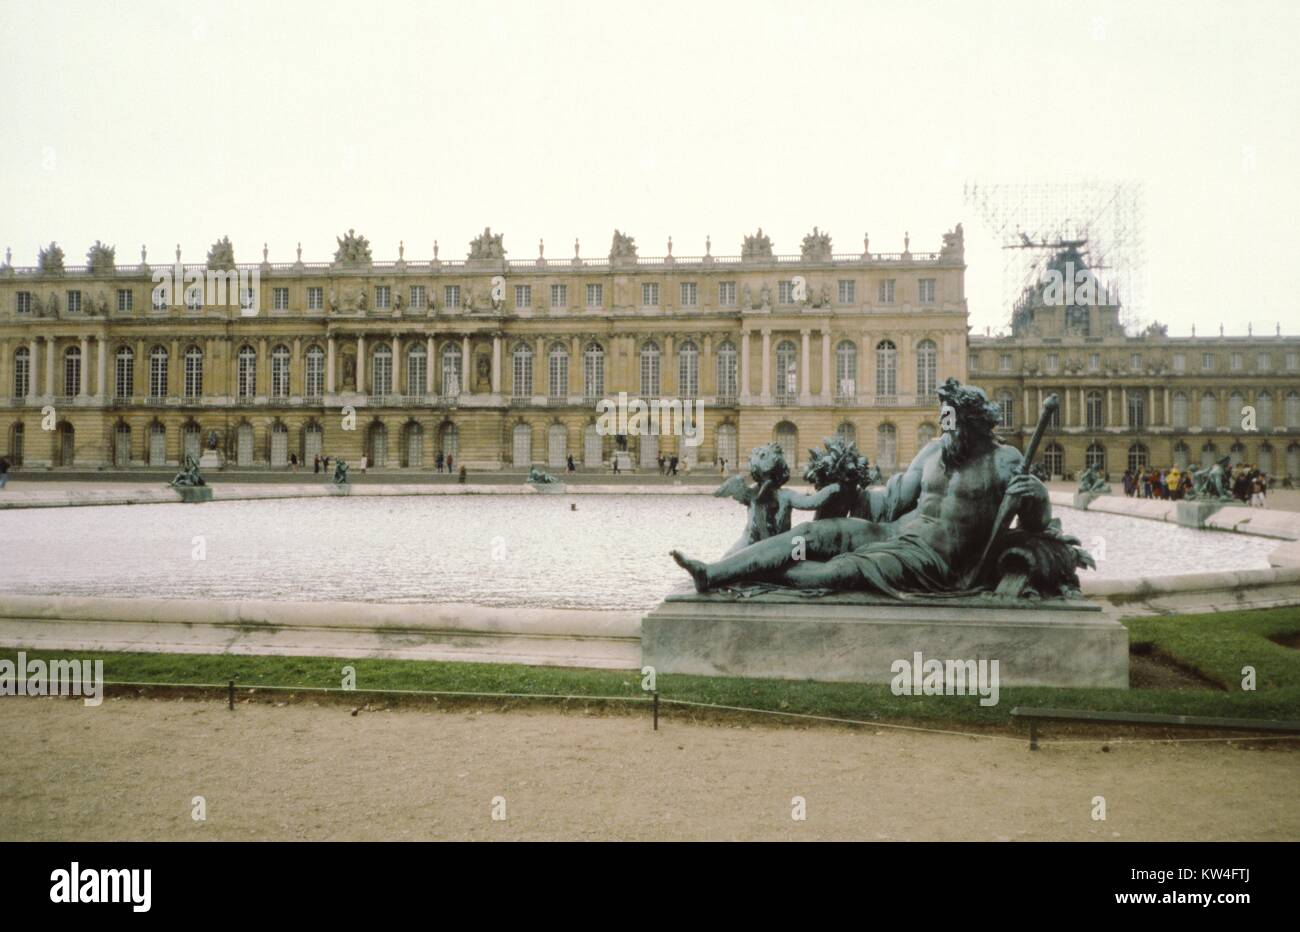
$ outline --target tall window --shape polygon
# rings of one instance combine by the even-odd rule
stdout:
[[[917,349],[917,390],[918,400],[923,402],[936,394],[937,386],[937,345],[932,341],[927,339],[920,342]]]
[[[1085,453],[1085,465],[1093,468],[1104,474],[1106,471],[1106,461],[1105,448],[1101,444],[1095,443],[1089,446]]]
[[[323,287],[317,286],[312,286],[307,288],[307,306],[309,311],[317,311],[323,309]]]
[[[877,430],[877,465],[884,470],[893,470],[897,468],[897,431],[893,424],[882,423]]]
[[[776,348],[776,399],[780,402],[791,402],[798,396],[798,381],[799,377],[796,346],[792,341],[784,340],[779,343]]]
[[[598,308],[603,306],[603,284],[588,284],[586,287],[586,306],[589,308]]]
[[[1181,391],[1173,394],[1172,399],[1171,421],[1174,428],[1185,429],[1189,426],[1189,404],[1187,395]]]
[[[885,304],[892,304],[895,300],[895,279],[884,279],[879,282],[878,289],[878,303]]]
[[[681,346],[678,352],[679,369],[678,374],[678,395],[683,398],[690,399],[696,398],[699,393],[699,352],[694,342],[687,340]]]
[[[392,367],[393,357],[391,347],[385,344],[380,344],[375,350],[372,357],[372,374],[373,394],[377,396],[386,396],[392,394]]]
[[[456,397],[461,390],[461,384],[462,350],[454,343],[446,343],[442,352],[443,394],[448,397]],[[528,380],[531,387],[531,373]]]
[[[858,375],[857,349],[854,343],[848,340],[843,340],[836,347],[836,395],[838,399],[851,401],[855,398]]]
[[[17,349],[14,356],[14,368],[13,397],[20,398],[27,396],[30,392],[31,386],[30,371],[30,364],[31,360],[29,348],[24,346]]]
[[[151,350],[149,360],[149,396],[153,398],[162,398],[168,396],[168,352],[163,346],[158,345]]]
[[[375,286],[375,305],[377,309],[388,309],[391,305],[391,286],[383,285]]]
[[[1140,389],[1126,391],[1127,416],[1129,426],[1135,428],[1143,428],[1145,424],[1145,391]]]
[[[117,364],[113,382],[114,394],[119,398],[130,398],[135,392],[135,354],[129,346],[124,346],[117,350]]]
[[[515,285],[515,307],[519,309],[525,308],[531,306],[531,285]]]
[[[305,359],[305,396],[313,398],[319,398],[323,396],[326,355],[324,350],[318,345],[312,345],[307,349]]]
[[[1273,401],[1270,392],[1265,391],[1257,395],[1255,404],[1256,410],[1256,427],[1262,431],[1270,431],[1274,428],[1273,415]]]
[[[659,344],[652,340],[648,340],[641,348],[641,394],[649,398],[653,398],[659,396]]]
[[[184,359],[184,391],[186,398],[193,399],[201,398],[203,391],[203,351],[197,346],[190,346],[186,351]]]
[[[425,307],[426,301],[426,287],[423,285],[411,285],[409,288],[409,306],[414,309],[421,309]]]
[[[406,388],[405,392],[408,396],[419,397],[426,393],[428,354],[425,345],[417,341],[408,349],[406,367]]]
[[[717,393],[719,398],[730,399],[736,399],[738,392],[737,363],[737,356],[736,347],[729,339],[719,345],[717,355]]]
[[[275,287],[273,290],[273,299],[272,308],[275,310],[287,310],[289,307],[289,291],[288,287]]]
[[[1217,400],[1213,392],[1205,391],[1202,396],[1200,402],[1200,425],[1203,429],[1212,430],[1217,426]]]
[[[64,355],[64,395],[73,396],[79,394],[81,383],[81,356],[80,349],[74,346],[67,349]]]
[[[842,279],[838,281],[838,304],[854,304],[856,300],[856,282],[851,279],[846,280]]]
[[[563,284],[552,284],[550,287],[550,306],[553,308],[564,308],[568,306],[567,291],[567,285]]]
[[[240,349],[237,359],[237,389],[239,398],[252,399],[256,394],[256,352],[252,346],[246,345]]]
[[[1086,417],[1086,427],[1098,429],[1105,427],[1104,396],[1101,391],[1094,390],[1087,393],[1085,397]]]
[[[789,305],[795,303],[793,293],[794,289],[792,280],[782,280],[778,282],[778,303],[782,305]]]
[[[1004,390],[998,394],[998,406],[1000,410],[1000,427],[1011,429],[1015,427],[1014,395],[1009,391]]]
[[[934,303],[936,291],[936,280],[933,278],[921,278],[918,283],[918,295],[919,303],[925,304]]]
[[[459,308],[461,305],[461,291],[459,285],[448,285],[444,287],[444,308]]]
[[[1245,403],[1244,396],[1239,392],[1235,391],[1230,394],[1228,402],[1227,417],[1225,426],[1233,430],[1238,429],[1241,425]]]
[[[1175,446],[1173,452],[1173,465],[1180,470],[1185,470],[1188,466],[1190,462],[1190,449],[1184,442],[1180,441]]]
[[[569,374],[569,353],[566,347],[560,342],[556,342],[551,346],[548,356],[548,397],[553,400],[558,400],[566,398],[568,394]]]
[[[520,400],[530,398],[533,393],[533,351],[529,344],[520,342],[516,347],[513,354],[513,397]]]
[[[1128,454],[1127,467],[1130,472],[1138,472],[1147,468],[1148,464],[1148,451],[1146,447],[1140,443],[1135,443],[1129,447]]]
[[[1063,464],[1064,456],[1064,451],[1060,444],[1051,441],[1046,447],[1043,454],[1043,463],[1050,476],[1059,476],[1064,474]]]
[[[680,305],[683,307],[693,307],[698,305],[698,285],[694,282],[683,282],[680,286]]]
[[[274,347],[271,353],[271,395],[276,398],[287,398],[290,393],[290,352],[287,346],[281,344]]]
[[[876,346],[876,392],[877,396],[891,397],[897,394],[897,351],[894,343],[888,340],[883,340]]]
[[[722,307],[734,307],[736,304],[736,284],[733,280],[729,282],[719,282],[718,305]]]
[[[16,312],[20,314],[29,314],[32,310],[32,293],[28,291],[20,291],[16,293]]]
[[[117,289],[117,308],[119,312],[129,312],[133,310],[133,291],[129,289]]]
[[[642,305],[648,307],[659,306],[659,283],[642,283]]]
[[[1292,391],[1287,394],[1284,404],[1284,410],[1285,426],[1289,429],[1300,428],[1300,393]]]
[[[604,376],[604,352],[599,343],[593,341],[588,344],[584,351],[584,397],[589,400],[597,399],[603,396],[605,391]]]

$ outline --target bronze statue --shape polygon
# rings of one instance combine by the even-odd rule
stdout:
[[[1080,475],[1078,489],[1079,493],[1110,493],[1110,487],[1105,481],[1105,476],[1095,467],[1089,464]]]
[[[995,591],[998,596],[1078,596],[1077,567],[1095,565],[1075,539],[1061,535],[1043,483],[1027,471],[1058,399],[1049,397],[1026,455],[998,440],[999,409],[978,388],[963,386],[951,377],[938,389],[940,403],[954,413],[952,427],[921,449],[906,471],[892,476],[883,491],[866,491],[862,516],[830,517],[807,522],[706,564],[674,550],[671,555],[691,576],[698,592],[738,586],[779,586],[818,590],[863,590],[899,598],[922,594],[936,596]],[[1007,530],[1013,518],[1019,526]]]
[[[1225,456],[1207,469],[1191,468],[1193,488],[1187,496],[1187,500],[1216,501],[1225,502],[1233,500],[1226,478],[1226,469],[1230,463],[1230,457]]]
[[[334,468],[332,476],[332,484],[344,486],[349,484],[348,475],[348,465],[345,460],[340,458],[335,460]]]
[[[197,487],[207,485],[200,473],[198,461],[192,455],[187,453],[184,458],[184,469],[171,480],[170,485],[177,488],[187,487]]]
[[[750,477],[758,484],[748,487],[743,476],[739,474],[730,478],[713,494],[717,497],[729,497],[746,506],[748,511],[745,532],[727,554],[734,553],[750,545],[788,531],[791,526],[791,513],[793,509],[813,510],[821,507],[840,491],[838,486],[830,485],[813,495],[801,495],[781,488],[790,478],[790,469],[780,445],[774,442],[752,450],[749,462]]]
[[[558,481],[555,477],[535,467],[530,467],[527,482],[537,484],[548,484],[557,483]]]

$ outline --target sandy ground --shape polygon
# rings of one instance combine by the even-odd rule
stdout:
[[[1020,742],[850,728],[687,723],[669,716],[654,733],[646,716],[549,711],[361,711],[330,704],[238,705],[234,712],[208,699],[108,699],[96,710],[69,699],[0,699],[0,839],[90,840],[111,839],[857,839],[1089,840],[1300,839],[1300,751],[1252,750],[1215,743],[1114,745],[1106,754],[1095,744],[1047,747],[1033,754]],[[193,796],[206,797],[207,821],[191,818]],[[806,799],[806,821],[791,819],[794,796]],[[1092,820],[1095,796],[1106,797],[1106,821]],[[505,821],[492,821],[493,797],[505,798]]]

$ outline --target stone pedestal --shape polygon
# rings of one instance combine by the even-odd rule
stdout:
[[[1208,518],[1229,503],[1206,500],[1177,501],[1174,516],[1175,522],[1185,527],[1204,528]]]
[[[674,593],[642,619],[642,663],[662,673],[890,684],[896,660],[912,661],[916,654],[940,661],[998,660],[1001,686],[1036,686],[1128,688],[1128,633],[1125,627],[1094,604],[1080,599],[1008,603],[977,598],[894,601],[857,592],[813,597],[777,591],[746,599],[723,593],[698,594],[682,591]]]
[[[212,501],[213,497],[213,489],[209,486],[184,486],[175,488],[180,495],[183,503],[199,503]]]
[[[1089,504],[1103,493],[1096,492],[1075,492],[1073,495],[1073,508],[1081,510],[1086,510]]]
[[[220,469],[223,464],[223,459],[221,453],[217,450],[207,449],[202,452],[200,457],[199,464],[200,469]]]

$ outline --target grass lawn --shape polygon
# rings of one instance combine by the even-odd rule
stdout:
[[[1004,725],[1014,705],[1081,709],[1300,720],[1300,653],[1273,639],[1294,643],[1300,632],[1300,607],[1220,614],[1133,619],[1126,622],[1133,645],[1149,645],[1224,688],[1100,690],[1096,689],[1002,688],[998,706],[982,707],[977,696],[894,696],[888,686],[663,675],[656,682],[662,699],[878,721]],[[340,688],[343,666],[355,667],[357,689],[643,697],[640,673],[510,665],[392,660],[140,653],[31,652],[28,659],[103,659],[106,681],[183,684],[222,684],[233,678],[240,688],[264,686]],[[1256,670],[1256,690],[1241,690],[1242,668],[1249,665]],[[18,650],[2,649],[0,657],[15,659]],[[666,705],[663,715],[680,715],[682,711]],[[358,694],[354,702],[375,701],[375,697]]]

